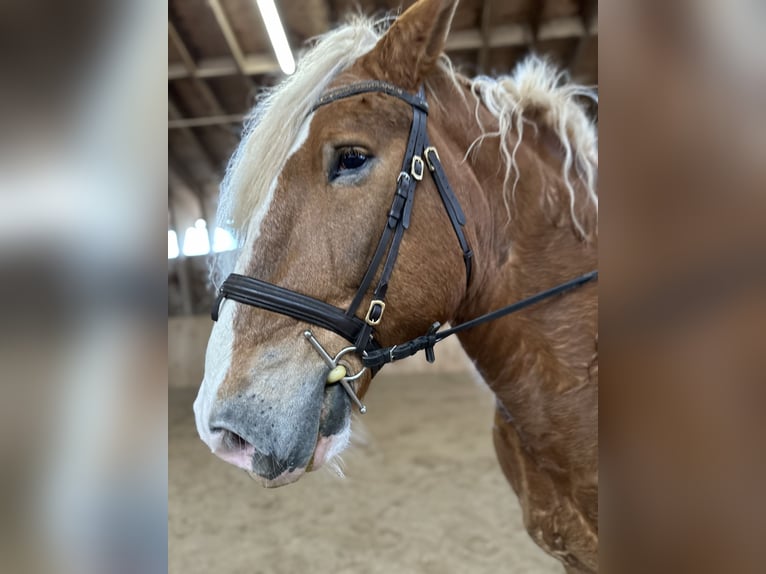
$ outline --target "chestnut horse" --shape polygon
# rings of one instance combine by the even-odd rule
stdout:
[[[434,321],[459,323],[499,308],[597,267],[597,140],[595,128],[580,105],[590,91],[567,83],[552,66],[537,58],[526,59],[510,77],[468,79],[456,73],[442,51],[458,0],[419,0],[388,27],[357,19],[321,37],[300,61],[296,72],[261,99],[226,173],[219,208],[219,222],[237,235],[241,247],[218,269],[271,283],[347,310],[367,270],[388,219],[414,117],[413,105],[401,97],[381,90],[358,93],[316,106],[328,91],[372,80],[414,95],[421,87],[428,103],[427,138],[438,153],[444,173],[466,217],[461,228],[473,254],[470,276],[440,189],[428,175],[419,182],[387,292],[385,314],[372,332],[378,345],[391,346],[424,334]],[[493,441],[501,467],[520,499],[525,525],[535,542],[562,561],[569,572],[597,571],[598,462],[597,457],[597,290],[595,283],[458,334],[462,345],[497,398]],[[223,302],[207,348],[205,375],[194,407],[199,435],[217,456],[250,472],[267,486],[287,484],[333,460],[349,443],[352,392],[326,382],[329,367],[304,334],[311,328],[315,342],[333,355],[349,344],[335,331],[229,299]],[[372,379],[369,370],[349,387],[362,397]],[[362,370],[362,356],[351,352],[343,357],[351,371]],[[361,324],[373,296],[366,292],[355,319]]]

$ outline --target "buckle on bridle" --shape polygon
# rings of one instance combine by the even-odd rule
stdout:
[[[413,178],[418,181],[422,181],[425,169],[425,165],[423,159],[419,155],[415,155],[412,159],[411,166],[411,173]]]
[[[382,318],[386,305],[383,300],[373,299],[370,303],[369,307],[364,320],[368,325],[372,326],[376,326],[381,322]],[[373,311],[379,310],[376,314],[373,315]]]
[[[430,171],[432,172],[436,169],[434,165],[429,157],[429,152],[433,152],[437,160],[440,161],[440,158],[438,152],[434,146],[429,146],[424,150],[423,155]]]

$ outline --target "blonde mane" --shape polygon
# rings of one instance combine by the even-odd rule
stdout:
[[[576,196],[572,179],[573,170],[586,189],[587,199],[598,210],[597,180],[598,164],[598,140],[595,126],[577,100],[583,97],[592,99],[597,102],[597,95],[593,89],[565,82],[566,74],[538,56],[530,56],[518,64],[513,74],[493,78],[481,76],[469,81],[470,89],[476,100],[475,117],[483,133],[466,151],[466,159],[472,150],[487,138],[500,137],[501,153],[505,164],[504,199],[509,219],[511,218],[511,198],[514,194],[521,175],[515,159],[523,138],[525,123],[529,123],[536,130],[538,124],[545,125],[555,133],[563,148],[562,178],[569,196],[571,217],[578,233],[584,238],[588,235],[576,213]],[[486,131],[479,120],[479,107],[481,103],[498,119],[498,130],[490,132]],[[514,145],[510,136],[515,130],[517,138]],[[514,180],[509,192],[510,178],[515,173]]]
[[[239,248],[213,257],[211,267],[211,279],[216,288],[234,266],[253,218],[262,218],[270,202],[275,183],[314,103],[334,78],[373,48],[393,20],[389,18],[373,20],[358,16],[343,25],[317,38],[312,46],[300,59],[295,73],[262,94],[246,122],[240,144],[228,164],[221,187],[217,215],[217,225],[231,232]],[[476,100],[476,116],[478,121],[478,107],[481,103],[499,120],[498,132],[487,132],[470,146],[466,156],[487,137],[499,137],[506,172],[504,194],[510,218],[508,190],[511,174],[515,172],[514,190],[521,174],[513,161],[522,139],[525,122],[532,123],[526,114],[535,112],[535,121],[544,122],[558,135],[564,149],[563,178],[568,191],[574,224],[582,235],[586,235],[575,213],[575,194],[570,174],[574,169],[586,186],[589,199],[597,206],[596,184],[598,155],[595,128],[576,101],[579,96],[593,97],[593,92],[583,87],[562,83],[562,74],[543,60],[533,57],[521,63],[512,75],[495,78],[479,77],[469,81],[471,92]],[[443,56],[439,65],[457,87],[461,82],[447,57]],[[515,129],[519,136],[511,149],[509,134]]]

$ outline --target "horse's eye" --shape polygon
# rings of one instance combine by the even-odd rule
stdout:
[[[339,157],[336,172],[339,175],[346,171],[359,169],[365,164],[368,158],[367,154],[360,150],[351,148],[343,150]]]

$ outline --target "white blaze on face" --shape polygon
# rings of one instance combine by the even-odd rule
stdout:
[[[198,434],[203,441],[214,451],[219,446],[217,441],[211,433],[209,423],[218,390],[223,382],[230,366],[233,352],[234,336],[233,328],[236,305],[234,301],[222,301],[218,320],[214,324],[207,347],[205,361],[205,375],[193,406]]]
[[[234,339],[234,321],[239,303],[225,299],[221,304],[219,319],[214,324],[208,344],[205,359],[205,374],[193,407],[199,436],[212,450],[216,450],[221,437],[215,438],[209,429],[209,423],[219,389],[225,378],[232,362]],[[278,175],[271,184],[266,199],[253,216],[247,234],[248,238],[235,267],[235,272],[241,273],[248,267],[249,258],[255,255],[255,242],[260,235],[261,226],[273,199],[279,179]],[[313,113],[306,119],[285,161],[300,149],[308,138]]]
[[[247,241],[242,251],[242,255],[236,265],[235,272],[242,274],[248,265],[250,257],[254,256],[255,252],[255,243],[260,236],[263,221],[271,206],[281,173],[281,170],[270,186],[266,198],[255,213],[250,223],[247,235]],[[301,148],[307,139],[310,131],[310,125],[313,118],[313,112],[305,120],[299,132],[295,142],[289,151],[285,159],[285,163]]]

